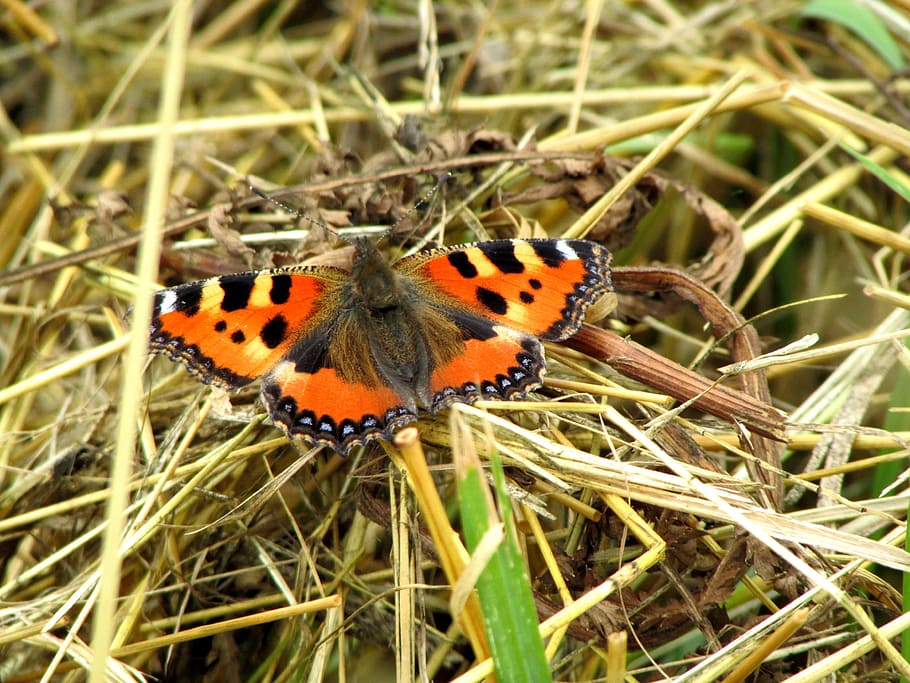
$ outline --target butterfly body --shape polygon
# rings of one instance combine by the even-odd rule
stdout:
[[[608,250],[582,240],[539,239],[535,240],[501,240],[425,251],[389,264],[369,240],[357,240],[351,271],[325,266],[308,266],[229,275],[182,285],[155,293],[150,348],[180,362],[203,381],[234,390],[262,377],[261,395],[273,421],[291,435],[328,445],[341,453],[375,438],[389,438],[396,429],[417,419],[420,408],[433,413],[458,401],[470,403],[480,398],[507,399],[518,397],[539,386],[545,365],[541,340],[563,340],[579,329],[586,308],[610,289]]]

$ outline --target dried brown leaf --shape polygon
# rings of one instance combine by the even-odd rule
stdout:
[[[228,254],[243,259],[247,264],[247,268],[252,267],[252,262],[255,251],[243,243],[240,233],[231,227],[234,221],[233,214],[233,207],[229,204],[221,203],[212,207],[207,217],[207,228],[214,239]]]

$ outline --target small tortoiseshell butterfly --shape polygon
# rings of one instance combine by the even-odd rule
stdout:
[[[539,386],[546,365],[540,340],[565,340],[580,328],[585,310],[610,289],[610,251],[590,241],[561,239],[506,239],[432,250],[405,257],[391,266],[369,240],[357,239],[351,271],[328,266],[304,266],[227,275],[165,289],[155,294],[150,348],[184,364],[201,381],[234,390],[262,377],[261,396],[273,421],[292,436],[328,445],[340,453],[374,439],[389,439],[394,431],[417,418],[418,406],[433,413],[456,402],[516,398]]]

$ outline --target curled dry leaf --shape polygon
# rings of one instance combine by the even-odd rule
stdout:
[[[221,203],[212,207],[208,214],[207,221],[207,227],[214,240],[229,254],[239,258],[246,262],[248,268],[252,267],[252,262],[255,251],[243,243],[240,233],[231,227],[234,221],[233,214],[233,207],[226,203]]]
[[[655,172],[647,174],[627,193],[617,201],[588,234],[588,238],[604,244],[614,250],[627,245],[632,241],[637,223],[670,191],[678,193],[695,214],[703,218],[714,237],[705,255],[686,271],[726,298],[742,266],[744,255],[742,232],[737,222],[725,208],[705,194],[684,182]],[[546,183],[524,189],[506,200],[511,204],[531,203],[547,199],[562,198],[578,213],[585,211],[613,187],[616,181],[633,166],[633,162],[599,157],[591,160],[563,159],[531,164],[532,172]]]
[[[126,194],[119,191],[107,190],[100,193],[97,197],[95,207],[95,217],[98,222],[104,224],[108,224],[117,218],[124,215],[132,215],[134,212],[132,208],[128,203]]]
[[[714,236],[713,242],[707,252],[697,264],[686,269],[688,274],[700,280],[716,291],[724,300],[728,297],[735,279],[741,270],[744,258],[744,245],[742,231],[738,223],[728,211],[716,201],[682,181],[654,173],[650,179],[661,194],[665,194],[671,188],[678,191],[688,206],[698,215],[703,216]]]
[[[512,151],[516,149],[514,139],[511,135],[499,131],[477,128],[465,131],[449,129],[441,132],[428,141],[423,152],[418,158],[422,161],[428,161],[440,159],[453,159],[488,153],[492,151]]]

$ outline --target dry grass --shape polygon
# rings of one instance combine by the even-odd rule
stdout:
[[[881,50],[835,22],[798,20],[800,5],[777,3],[635,3],[348,6],[344,15],[291,3],[98,3],[93,12],[59,3],[31,10],[13,0],[1,11],[10,39],[0,50],[3,152],[0,183],[0,668],[1,680],[298,680],[479,679],[492,668],[471,578],[480,570],[457,539],[452,466],[469,446],[487,456],[494,446],[505,460],[551,672],[559,680],[895,680],[910,673],[899,636],[910,624],[904,599],[907,444],[910,440],[906,277],[910,82],[893,77]],[[243,176],[335,227],[387,225],[402,218],[446,170],[456,179],[401,223],[402,247],[516,235],[584,235],[615,249],[619,309],[583,342],[548,348],[550,383],[525,401],[461,408],[419,423],[420,438],[403,449],[374,445],[345,459],[289,442],[263,419],[255,388],[224,400],[165,360],[143,360],[151,282],[170,284],[233,271],[335,256],[327,239],[248,193]],[[906,57],[910,8],[896,3],[887,30]],[[716,406],[698,394],[735,361],[751,372],[726,378]],[[820,341],[750,365],[752,357],[815,334]],[[657,262],[687,269],[731,304],[692,281],[655,268]],[[780,432],[769,403],[786,412],[789,426]],[[649,347],[656,372],[625,338]]]

